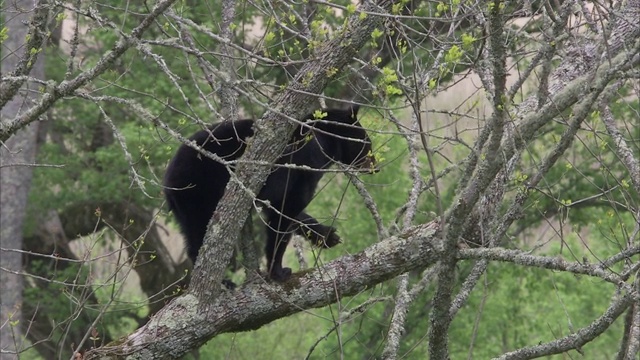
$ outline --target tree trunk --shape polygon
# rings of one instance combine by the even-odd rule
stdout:
[[[20,328],[24,326],[21,315],[23,280],[17,273],[22,270],[22,254],[13,250],[22,250],[23,225],[32,174],[32,166],[26,165],[35,163],[37,129],[39,125],[35,122],[17,132],[0,147],[0,242],[1,246],[0,261],[0,293],[2,293],[0,309],[0,343],[2,359],[16,359],[23,346]],[[29,29],[28,23],[36,2],[32,0],[7,2],[3,7],[4,23],[9,30],[8,37],[2,44],[2,55],[1,73],[6,74],[18,68],[21,61],[27,58],[28,49],[23,45]],[[1,110],[1,121],[6,122],[32,106],[37,97],[39,85],[26,81],[18,92]],[[43,57],[39,57],[29,73],[33,77],[44,79]]]

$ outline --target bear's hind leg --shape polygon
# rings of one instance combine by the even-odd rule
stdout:
[[[267,239],[266,252],[268,272],[271,279],[280,282],[288,280],[292,273],[291,268],[282,267],[282,260],[292,233],[288,231],[291,221],[277,216],[272,216],[273,221],[269,221],[267,232]]]

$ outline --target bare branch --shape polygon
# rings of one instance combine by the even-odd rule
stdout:
[[[626,292],[619,298],[614,300],[602,316],[598,318],[586,327],[580,329],[574,333],[565,337],[546,343],[535,346],[524,348],[505,354],[495,359],[505,360],[508,359],[530,359],[562,353],[573,349],[577,349],[594,339],[608,329],[611,324],[627,309],[635,302],[640,301],[640,295],[636,292]]]

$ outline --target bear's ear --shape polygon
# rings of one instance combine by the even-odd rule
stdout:
[[[350,109],[351,114],[352,118],[356,118],[360,107],[360,105],[352,105]]]

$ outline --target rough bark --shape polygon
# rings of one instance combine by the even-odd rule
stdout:
[[[11,359],[18,358],[18,352],[22,350],[22,334],[23,320],[21,315],[23,280],[22,276],[14,273],[22,271],[22,258],[20,252],[10,252],[9,249],[23,249],[23,225],[26,212],[27,199],[32,177],[32,167],[35,161],[38,124],[34,123],[18,132],[7,141],[0,143],[0,245],[0,290],[1,296],[0,315],[0,350],[2,359]],[[28,33],[40,33],[32,22],[31,28],[27,25],[32,18],[36,2],[31,0],[9,2],[3,6],[4,25],[9,29],[7,38],[2,44],[2,61],[0,73],[14,72],[18,75],[28,75],[40,79],[44,79],[44,66],[42,58],[29,55],[31,49],[24,44],[24,40]],[[38,94],[38,84],[21,81],[15,87],[3,88],[3,92],[10,96],[1,108],[0,122],[3,126],[32,106]],[[38,16],[44,14],[45,18],[36,20],[46,23],[46,11],[39,11]],[[40,45],[32,42],[33,46]]]

